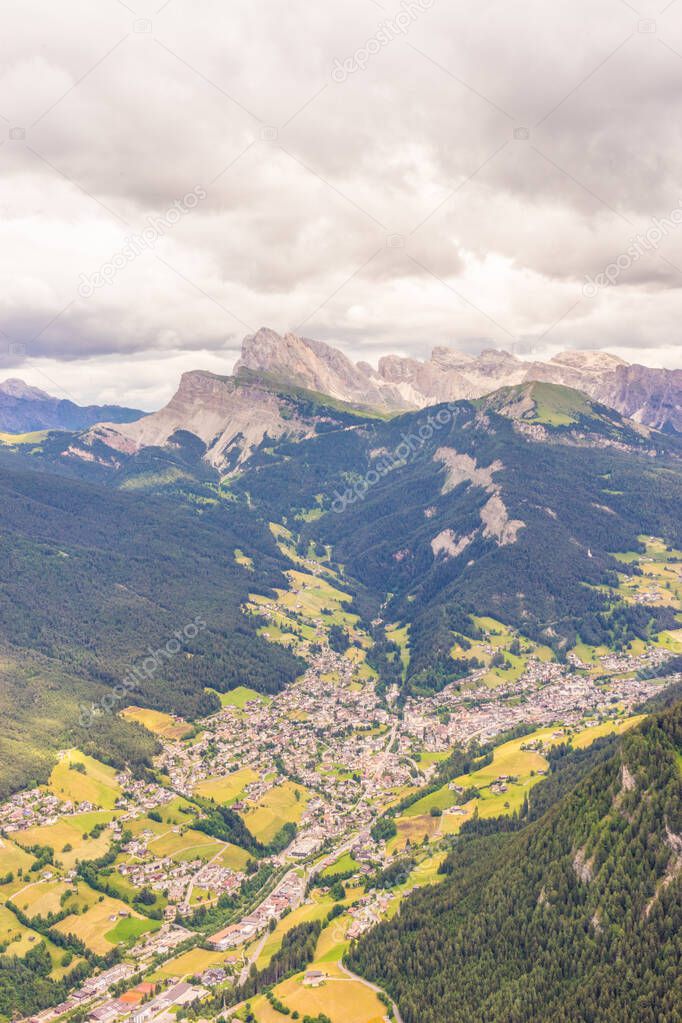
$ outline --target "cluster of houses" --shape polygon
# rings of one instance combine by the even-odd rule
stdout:
[[[60,818],[87,813],[97,810],[98,806],[88,800],[76,801],[69,799],[61,799],[47,788],[37,787],[15,793],[0,805],[0,829],[8,833],[40,826],[47,826],[57,823]],[[127,771],[117,775],[117,780],[124,790],[116,802],[116,809],[122,811],[117,822],[120,831],[123,821],[139,816],[141,812],[158,807],[174,798],[174,793],[156,784],[133,779],[132,775]]]
[[[130,772],[126,771],[117,775],[117,780],[123,789],[123,793],[116,802],[116,808],[122,810],[121,820],[126,820],[139,816],[141,812],[146,812],[170,802],[174,797],[174,792],[155,783],[133,778]]]
[[[224,983],[228,979],[229,975],[227,970],[221,967],[214,967],[205,971],[201,976],[201,984],[207,988],[212,988]]]
[[[146,860],[120,863],[117,868],[120,874],[129,879],[132,884],[140,888],[149,887],[156,891],[165,892],[170,902],[177,902],[181,900],[187,887],[191,882],[193,877],[203,864],[201,860],[195,860],[175,863],[170,857],[154,858]]]
[[[277,920],[288,910],[294,909],[303,899],[305,891],[305,882],[296,871],[290,871],[267,898],[250,914],[238,922],[227,927],[212,935],[207,941],[215,951],[224,951],[242,944],[266,929],[271,919]]]
[[[572,666],[530,660],[528,669],[519,680],[491,690],[483,686],[460,691],[451,686],[429,698],[406,701],[399,750],[407,753],[410,740],[416,740],[426,751],[446,751],[457,743],[468,743],[474,736],[483,743],[522,722],[534,722],[538,727],[560,721],[570,727],[578,727],[588,713],[598,720],[612,715],[615,703],[627,710],[648,698],[657,688],[657,682],[628,676],[635,668],[660,663],[661,651],[651,650],[646,656],[633,658],[625,655],[609,655],[602,659],[603,673],[612,676],[607,690],[587,674],[576,672]]]
[[[347,938],[356,938],[375,925],[384,916],[393,897],[390,891],[375,890],[368,895],[351,906],[348,911],[352,918],[352,922],[346,933]]]
[[[154,956],[163,957],[168,955],[192,936],[192,932],[178,925],[171,925],[165,924],[160,930],[145,935],[143,940],[135,946],[134,955],[138,963],[151,960]]]
[[[260,774],[231,805],[237,813],[258,802],[272,788],[293,776],[311,791],[298,823],[298,834],[286,854],[305,859],[320,849],[326,840],[335,840],[341,832],[371,819],[374,798],[409,781],[411,768],[397,755],[386,756],[387,734],[393,717],[375,694],[373,686],[351,686],[356,668],[353,662],[324,646],[310,657],[311,666],[302,678],[268,704],[254,699],[243,710],[228,706],[206,721],[205,736],[191,745],[167,744],[157,765],[168,774],[176,790],[190,795],[202,780],[249,766]],[[276,750],[283,772],[273,771],[263,774],[263,763],[273,760],[268,750]],[[324,751],[320,753],[320,733],[325,735]]]
[[[613,704],[629,709],[656,690],[656,683],[633,677],[633,670],[661,662],[667,652],[650,649],[637,658],[614,653],[602,659],[601,670],[612,676],[608,688],[595,683],[577,659],[567,665],[531,658],[521,678],[490,690],[483,685],[484,670],[471,673],[465,690],[453,685],[432,696],[407,701],[400,716],[389,709],[398,691],[389,691],[381,701],[371,685],[357,685],[357,664],[322,644],[317,651],[308,650],[310,666],[304,676],[268,703],[253,700],[244,710],[227,706],[205,721],[204,733],[195,743],[166,742],[156,765],[170,778],[171,788],[135,779],[126,771],[117,776],[123,792],[116,805],[115,835],[121,836],[126,821],[167,802],[178,793],[192,795],[201,780],[251,766],[258,774],[232,808],[241,811],[291,776],[307,788],[296,836],[289,847],[272,860],[278,864],[310,860],[323,849],[326,858],[315,866],[318,870],[338,858],[340,843],[352,852],[362,875],[385,859],[384,845],[371,839],[371,826],[389,794],[414,783],[421,751],[443,752],[474,737],[483,742],[520,723],[580,725],[588,712],[596,721],[613,712]],[[125,845],[126,860],[116,867],[135,887],[166,892],[170,903],[164,927],[141,937],[130,954],[136,965],[120,964],[86,981],[67,1001],[34,1017],[30,1023],[51,1023],[69,1010],[90,1008],[89,1023],[175,1023],[177,1007],[196,1001],[228,977],[225,968],[213,967],[202,974],[201,984],[175,983],[161,991],[143,982],[116,998],[108,996],[109,989],[172,954],[192,933],[169,922],[196,883],[213,894],[237,891],[246,875],[198,858],[183,862],[151,855],[147,846],[152,831],[138,835]],[[238,921],[212,935],[207,943],[218,952],[234,949],[266,931],[270,923],[301,904],[305,897],[304,871],[293,867],[261,903]],[[64,802],[42,788],[14,795],[0,807],[0,830],[11,832],[93,809],[92,804]],[[352,919],[347,936],[357,938],[385,915],[392,893],[375,889],[347,909]],[[503,795],[512,779],[501,774],[491,785],[491,791]],[[305,981],[310,987],[324,982],[324,971],[308,970]],[[464,815],[468,811],[457,804],[444,812]]]
[[[146,1023],[153,1020],[157,1023],[175,1023],[176,1016],[174,1010],[181,1006],[189,1004],[203,997],[208,993],[207,989],[184,982],[179,982],[154,995],[155,986],[148,983],[141,983],[118,998],[107,1001],[93,1009],[88,1018],[91,1023],[111,1023],[128,1020],[132,1023]]]
[[[45,789],[39,787],[15,793],[0,805],[0,829],[8,833],[19,831],[38,826],[55,824],[61,817],[89,812],[97,808],[87,800],[77,803],[70,800],[60,800],[57,796]]]
[[[145,1023],[152,1020],[156,1023],[175,1023],[177,1007],[188,1004],[204,997],[210,985],[200,986],[187,983],[175,983],[157,993],[157,985],[147,982],[138,983],[117,997],[102,1000],[112,987],[121,985],[139,969],[127,963],[120,963],[86,980],[79,989],[73,992],[66,1001],[28,1018],[24,1023],[49,1023],[75,1010],[87,1013],[88,1023]],[[182,930],[182,940],[186,940],[188,932]],[[208,981],[218,982],[211,976]],[[94,1002],[94,1007],[88,1009]]]
[[[114,966],[85,981],[81,987],[72,993],[66,1001],[43,1011],[29,1018],[25,1023],[49,1023],[68,1012],[78,1009],[82,1009],[90,1003],[102,997],[112,986],[125,980],[135,972],[133,967],[128,964],[122,963]]]

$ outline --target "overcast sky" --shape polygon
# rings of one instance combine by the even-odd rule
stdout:
[[[425,358],[436,343],[473,351],[494,346],[542,358],[569,347],[602,348],[650,365],[682,366],[682,0],[528,0],[518,3],[473,0],[180,0],[5,0],[0,45],[0,378],[13,375],[73,399],[155,408],[170,396],[182,371],[198,367],[229,373],[244,335],[264,325],[330,341],[371,363],[388,350]]]

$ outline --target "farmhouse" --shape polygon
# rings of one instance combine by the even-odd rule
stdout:
[[[318,988],[327,978],[327,974],[322,971],[315,969],[306,971],[303,982],[304,986]]]

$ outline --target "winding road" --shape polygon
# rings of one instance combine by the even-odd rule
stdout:
[[[349,970],[346,966],[339,962],[338,965],[341,971],[346,974],[348,979],[361,983],[372,990],[378,995],[382,995],[386,996],[386,992],[382,988]],[[404,1023],[397,1005],[391,1000],[396,1023]]]

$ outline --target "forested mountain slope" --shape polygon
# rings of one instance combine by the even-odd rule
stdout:
[[[385,987],[398,1003],[405,1023],[624,1023],[680,1023],[682,1008],[682,703],[645,721],[638,731],[624,738],[613,754],[545,815],[519,833],[463,838],[442,869],[448,874],[444,884],[417,892],[404,903],[399,916],[376,927],[351,950],[349,967]]]
[[[0,469],[0,646],[0,704],[5,714],[0,747],[0,787],[8,775],[16,782],[36,778],[28,755],[24,773],[14,754],[24,746],[43,749],[37,767],[45,773],[45,745],[57,749],[76,720],[78,704],[100,699],[121,683],[134,684],[121,706],[134,694],[138,702],[192,718],[220,705],[204,687],[226,690],[245,681],[263,691],[276,691],[299,674],[303,664],[285,649],[267,643],[257,635],[258,621],[241,615],[240,607],[252,591],[268,593],[273,585],[284,585],[284,561],[268,529],[244,508],[216,501],[199,505],[126,493],[48,474]],[[244,550],[254,563],[248,568],[238,562],[234,550]],[[39,686],[29,685],[27,679],[40,679]]]
[[[453,644],[477,640],[472,614],[499,619],[562,656],[578,641],[619,647],[675,626],[675,603],[623,603],[617,573],[633,573],[636,569],[613,558],[614,552],[643,551],[641,535],[656,536],[671,548],[682,549],[682,443],[629,421],[571,388],[545,383],[525,383],[477,400],[452,403],[385,420],[316,394],[261,379],[241,387],[240,417],[255,394],[251,414],[262,432],[247,444],[236,423],[229,429],[240,471],[223,473],[207,461],[207,439],[178,431],[168,445],[114,453],[100,440],[80,448],[81,441],[54,435],[28,451],[20,446],[0,452],[4,461],[51,472],[77,473],[101,484],[130,491],[142,506],[158,493],[207,511],[201,518],[229,531],[232,546],[241,547],[240,536],[268,521],[285,522],[299,537],[302,554],[310,542],[331,547],[367,621],[376,617],[410,624],[409,686],[437,690],[469,670],[451,655]],[[279,411],[275,436],[262,416],[266,391]],[[306,425],[304,436],[284,426],[291,422]],[[69,455],[71,449],[90,454],[92,461]],[[268,575],[267,560],[256,562]]]
[[[296,443],[283,443],[274,451],[260,452],[232,487],[270,515],[301,522],[302,550],[310,540],[332,546],[336,559],[375,602],[374,611],[391,595],[381,612],[385,621],[411,622],[409,674],[415,685],[439,688],[458,675],[450,652],[457,635],[475,636],[469,614],[488,615],[510,624],[537,641],[565,652],[580,636],[586,643],[625,642],[675,624],[672,609],[625,606],[609,592],[618,588],[617,571],[633,571],[611,557],[617,551],[641,550],[640,535],[656,535],[675,548],[682,544],[682,462],[678,443],[641,429],[575,391],[546,384],[507,389],[479,402],[461,402]]]
[[[222,475],[205,460],[206,444],[192,434],[176,435],[172,446],[119,455],[112,466],[93,449],[94,462],[64,456],[73,439],[59,434],[34,445],[14,445],[0,449],[0,642],[6,647],[4,701],[11,709],[19,661],[56,680],[50,691],[63,693],[91,686],[116,687],[139,661],[199,616],[207,623],[139,684],[138,702],[193,718],[218,704],[205,687],[226,689],[245,681],[256,688],[276,690],[301,672],[302,661],[258,636],[259,621],[240,612],[251,594],[289,585],[282,571],[292,565],[274,541],[267,522],[288,523],[303,555],[312,543],[327,549],[367,628],[377,617],[409,626],[410,657],[403,680],[398,659],[382,659],[382,629],[374,630],[382,681],[396,681],[415,692],[438,689],[470,672],[471,663],[453,655],[453,648],[477,641],[476,616],[491,616],[562,656],[578,641],[620,647],[677,626],[674,596],[655,603],[622,601],[618,581],[638,570],[612,553],[643,550],[641,535],[655,536],[671,548],[682,548],[682,450],[679,442],[634,424],[573,390],[548,384],[523,384],[474,402],[459,402],[386,420],[297,389],[284,396],[279,385],[257,385],[273,387],[284,423],[289,412],[310,428],[311,436],[263,435],[237,473]],[[23,710],[12,717],[17,743],[30,734],[56,733],[74,714],[65,704],[53,707],[54,728]]]

